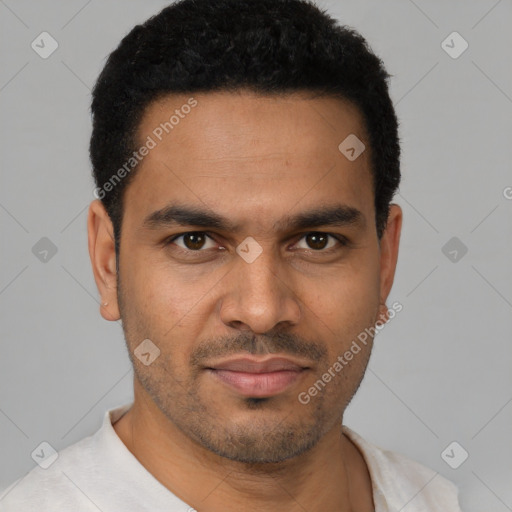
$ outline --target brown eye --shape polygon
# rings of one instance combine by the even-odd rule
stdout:
[[[335,237],[335,236],[328,233],[318,232],[312,232],[305,235],[301,240],[305,240],[307,246],[302,248],[320,252],[328,252],[330,249],[335,248],[336,244],[343,246],[345,244],[342,238]],[[328,240],[331,239],[332,241]]]
[[[205,240],[205,238],[204,234],[192,233],[185,235],[183,240],[186,247],[192,250],[197,250],[201,249],[204,244]]]
[[[306,236],[306,241],[310,247],[316,250],[320,250],[325,249],[326,245],[328,244],[328,240],[329,236],[324,233],[311,233]]]
[[[168,243],[175,243],[182,249],[196,252],[206,248],[206,249],[211,248],[215,245],[213,242],[209,242],[214,245],[204,247],[205,245],[211,239],[206,233],[200,232],[190,232],[188,233],[184,233],[173,238]],[[182,238],[181,244],[176,242]]]

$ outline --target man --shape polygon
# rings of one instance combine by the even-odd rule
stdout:
[[[88,216],[89,249],[94,275],[102,300],[101,315],[112,322],[121,319],[134,371],[134,402],[106,412],[101,430],[61,452],[49,469],[37,468],[9,489],[0,503],[5,511],[248,511],[408,511],[459,511],[456,486],[431,470],[400,455],[375,447],[342,423],[344,411],[361,383],[370,357],[374,333],[401,305],[385,306],[395,273],[402,218],[401,208],[390,202],[400,182],[398,124],[387,89],[388,73],[357,32],[340,25],[312,4],[303,0],[185,0],[172,5],[130,32],[111,55],[93,91],[93,128],[90,151],[97,188]]]

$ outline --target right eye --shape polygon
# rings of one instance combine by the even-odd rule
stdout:
[[[180,249],[185,251],[192,252],[201,252],[202,249],[210,249],[213,247],[212,245],[205,247],[205,243],[208,239],[212,241],[212,239],[209,235],[204,232],[198,231],[188,232],[176,235],[170,238],[166,243],[166,245],[176,244]],[[176,242],[181,239],[182,239],[180,243]]]

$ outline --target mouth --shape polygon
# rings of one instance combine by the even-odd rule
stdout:
[[[275,396],[286,391],[301,379],[310,368],[303,362],[281,357],[274,357],[264,360],[248,357],[239,357],[213,364],[205,368],[209,374],[220,381],[238,394],[247,397],[259,398]]]

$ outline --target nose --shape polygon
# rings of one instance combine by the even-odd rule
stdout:
[[[301,316],[301,307],[290,272],[286,271],[280,262],[276,262],[271,250],[267,248],[256,260],[249,263],[240,258],[234,263],[235,267],[227,276],[228,288],[222,299],[220,310],[220,317],[224,324],[240,330],[250,330],[257,334],[266,333],[275,329],[297,325]]]

